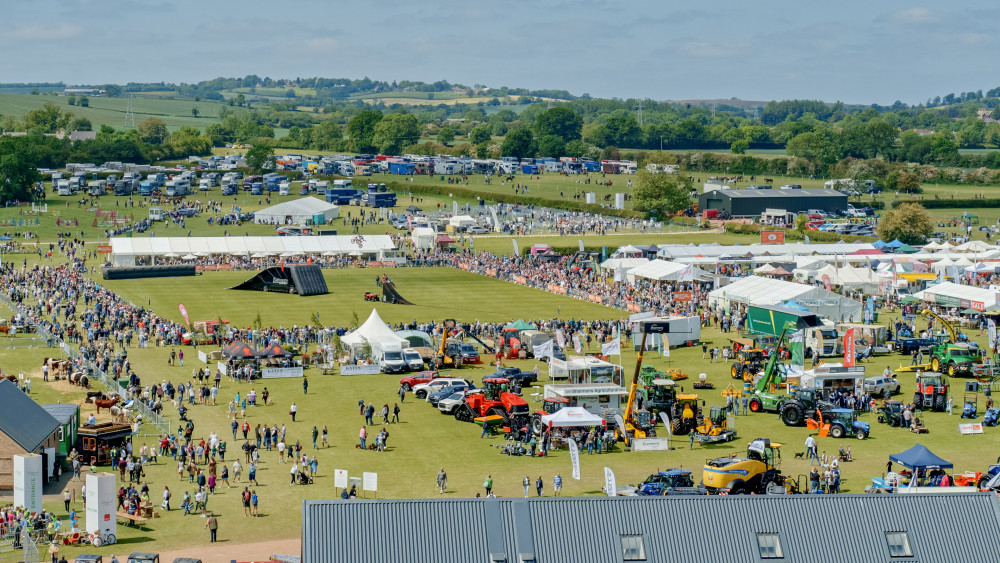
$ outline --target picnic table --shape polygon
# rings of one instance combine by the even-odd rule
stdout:
[[[142,516],[129,514],[126,512],[119,511],[115,513],[117,517],[126,521],[126,525],[139,526],[137,525],[144,524],[149,518]]]

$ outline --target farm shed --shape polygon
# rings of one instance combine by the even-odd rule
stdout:
[[[43,467],[51,468],[59,445],[58,431],[61,424],[40,405],[23,392],[10,379],[2,378],[0,382],[0,489],[13,489],[14,468],[13,455],[39,454],[44,456]],[[46,478],[50,474],[46,471]]]
[[[766,209],[783,209],[791,213],[805,212],[810,209],[817,209],[829,212],[846,209],[848,204],[848,196],[835,190],[819,189],[784,190],[780,189],[758,190],[742,189],[738,190],[722,189],[699,194],[699,210],[716,210],[728,212],[732,217],[759,217]]]

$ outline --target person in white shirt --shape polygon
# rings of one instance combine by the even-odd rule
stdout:
[[[814,458],[819,465],[820,461],[817,455],[817,444],[813,436],[810,434],[805,441],[805,446],[807,449],[807,456],[809,457],[810,465],[812,465]]]

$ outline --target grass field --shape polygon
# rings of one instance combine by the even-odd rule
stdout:
[[[64,112],[72,113],[76,117],[88,118],[96,129],[105,124],[117,129],[124,128],[128,99],[124,97],[113,98],[105,97],[89,97],[89,107],[68,104],[68,98],[63,96],[12,94],[0,94],[0,115],[11,115],[21,118],[29,111],[42,108],[45,103],[53,103]],[[150,117],[155,117],[164,121],[170,130],[175,130],[182,126],[188,126],[201,129],[217,121],[220,109],[227,106],[220,102],[156,98],[137,95],[133,100],[133,108],[136,124]],[[199,109],[199,118],[192,117],[192,108]]]
[[[565,450],[556,450],[547,458],[512,458],[498,454],[501,438],[481,438],[476,426],[460,423],[408,395],[402,404],[401,423],[389,426],[389,450],[383,454],[354,448],[362,421],[356,406],[361,398],[379,407],[397,402],[398,376],[321,376],[307,369],[309,392],[303,395],[301,380],[275,380],[249,385],[224,381],[217,406],[193,406],[197,437],[215,431],[230,444],[230,462],[242,440],[232,441],[225,406],[235,393],[268,387],[275,404],[250,408],[246,418],[251,424],[288,425],[288,442],[302,441],[305,454],[317,456],[320,467],[316,486],[289,487],[289,465],[280,465],[274,452],[264,452],[258,476],[262,519],[243,519],[237,494],[240,487],[218,489],[208,506],[221,514],[221,537],[231,541],[247,542],[294,537],[299,533],[301,498],[333,498],[333,469],[347,469],[352,477],[366,471],[379,473],[379,498],[437,497],[433,478],[442,465],[449,474],[449,496],[474,497],[487,474],[494,476],[498,496],[521,495],[520,478],[542,476],[550,497],[552,476],[560,472],[565,478],[564,495],[601,495],[604,465],[613,468],[620,484],[637,483],[652,472],[670,467],[691,468],[699,479],[705,458],[743,452],[748,441],[761,435],[784,444],[782,470],[793,477],[808,473],[808,462],[793,458],[793,453],[802,451],[807,429],[785,427],[774,414],[736,417],[737,440],[728,444],[689,447],[686,437],[677,437],[672,451],[581,455],[581,481],[570,480],[570,460]],[[195,278],[107,283],[108,287],[136,301],[147,297],[154,311],[177,320],[176,301],[184,301],[194,318],[222,315],[240,325],[260,311],[265,322],[286,325],[307,322],[309,311],[318,310],[324,323],[344,323],[356,311],[362,322],[371,308],[359,295],[374,286],[367,280],[375,271],[330,272],[326,275],[334,293],[322,299],[234,292],[222,288],[242,279],[244,273],[213,273]],[[390,271],[404,296],[423,306],[377,306],[387,321],[440,319],[449,317],[502,319],[552,317],[560,306],[562,318],[618,318],[622,313],[457,271],[432,269]],[[819,452],[835,453],[838,448],[850,446],[856,461],[842,465],[845,492],[859,492],[884,470],[887,456],[919,442],[956,464],[956,471],[981,470],[994,459],[999,436],[994,428],[979,436],[958,436],[955,415],[922,413],[931,434],[919,435],[877,424],[873,414],[861,416],[874,426],[868,440],[819,438]],[[191,545],[206,545],[203,520],[174,511],[150,522],[148,531],[119,527],[120,546],[95,551],[104,554],[171,549],[180,535]],[[661,368],[680,367],[694,378],[704,372],[717,390],[698,392],[708,406],[724,403],[719,391],[731,383],[727,365],[702,360],[700,347],[673,349],[669,358],[650,351],[643,363]],[[186,381],[197,364],[195,351],[185,347],[186,366],[167,366],[168,348],[129,349],[129,358],[144,381]],[[83,394],[60,383],[43,384],[36,368],[47,349],[7,354],[0,347],[0,359],[6,369],[33,374],[33,393],[39,401],[79,401]],[[188,484],[177,477],[175,464],[163,460],[147,468],[147,479],[155,496],[167,485],[174,491],[175,507]],[[325,426],[330,430],[331,448],[312,451],[310,431]],[[904,357],[879,357],[867,365],[870,373],[879,373],[886,366],[897,367]],[[457,373],[478,382],[493,369],[485,366],[465,366]],[[707,328],[702,339],[712,345],[724,345],[728,336]],[[636,361],[636,354],[623,347],[622,365],[630,375]],[[903,400],[914,392],[913,378],[903,375]],[[540,387],[527,390],[526,397],[536,409]],[[293,401],[298,407],[297,421],[292,423],[287,410]],[[511,362],[525,370],[534,368],[534,360]],[[542,385],[546,384],[547,368],[541,363]],[[61,502],[49,506],[62,515]],[[85,404],[83,414],[88,416],[94,407]],[[372,435],[382,426],[377,418]],[[166,414],[176,420],[171,406]],[[440,301],[429,307],[424,300]],[[93,550],[69,550],[70,554]]]

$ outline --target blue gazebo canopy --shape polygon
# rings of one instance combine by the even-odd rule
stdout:
[[[890,242],[885,244],[887,247],[895,249],[904,246],[905,244],[897,238]]]
[[[891,461],[902,465],[908,468],[916,470],[953,468],[953,464],[937,456],[927,448],[921,444],[917,444],[902,453],[894,454],[889,455]]]

